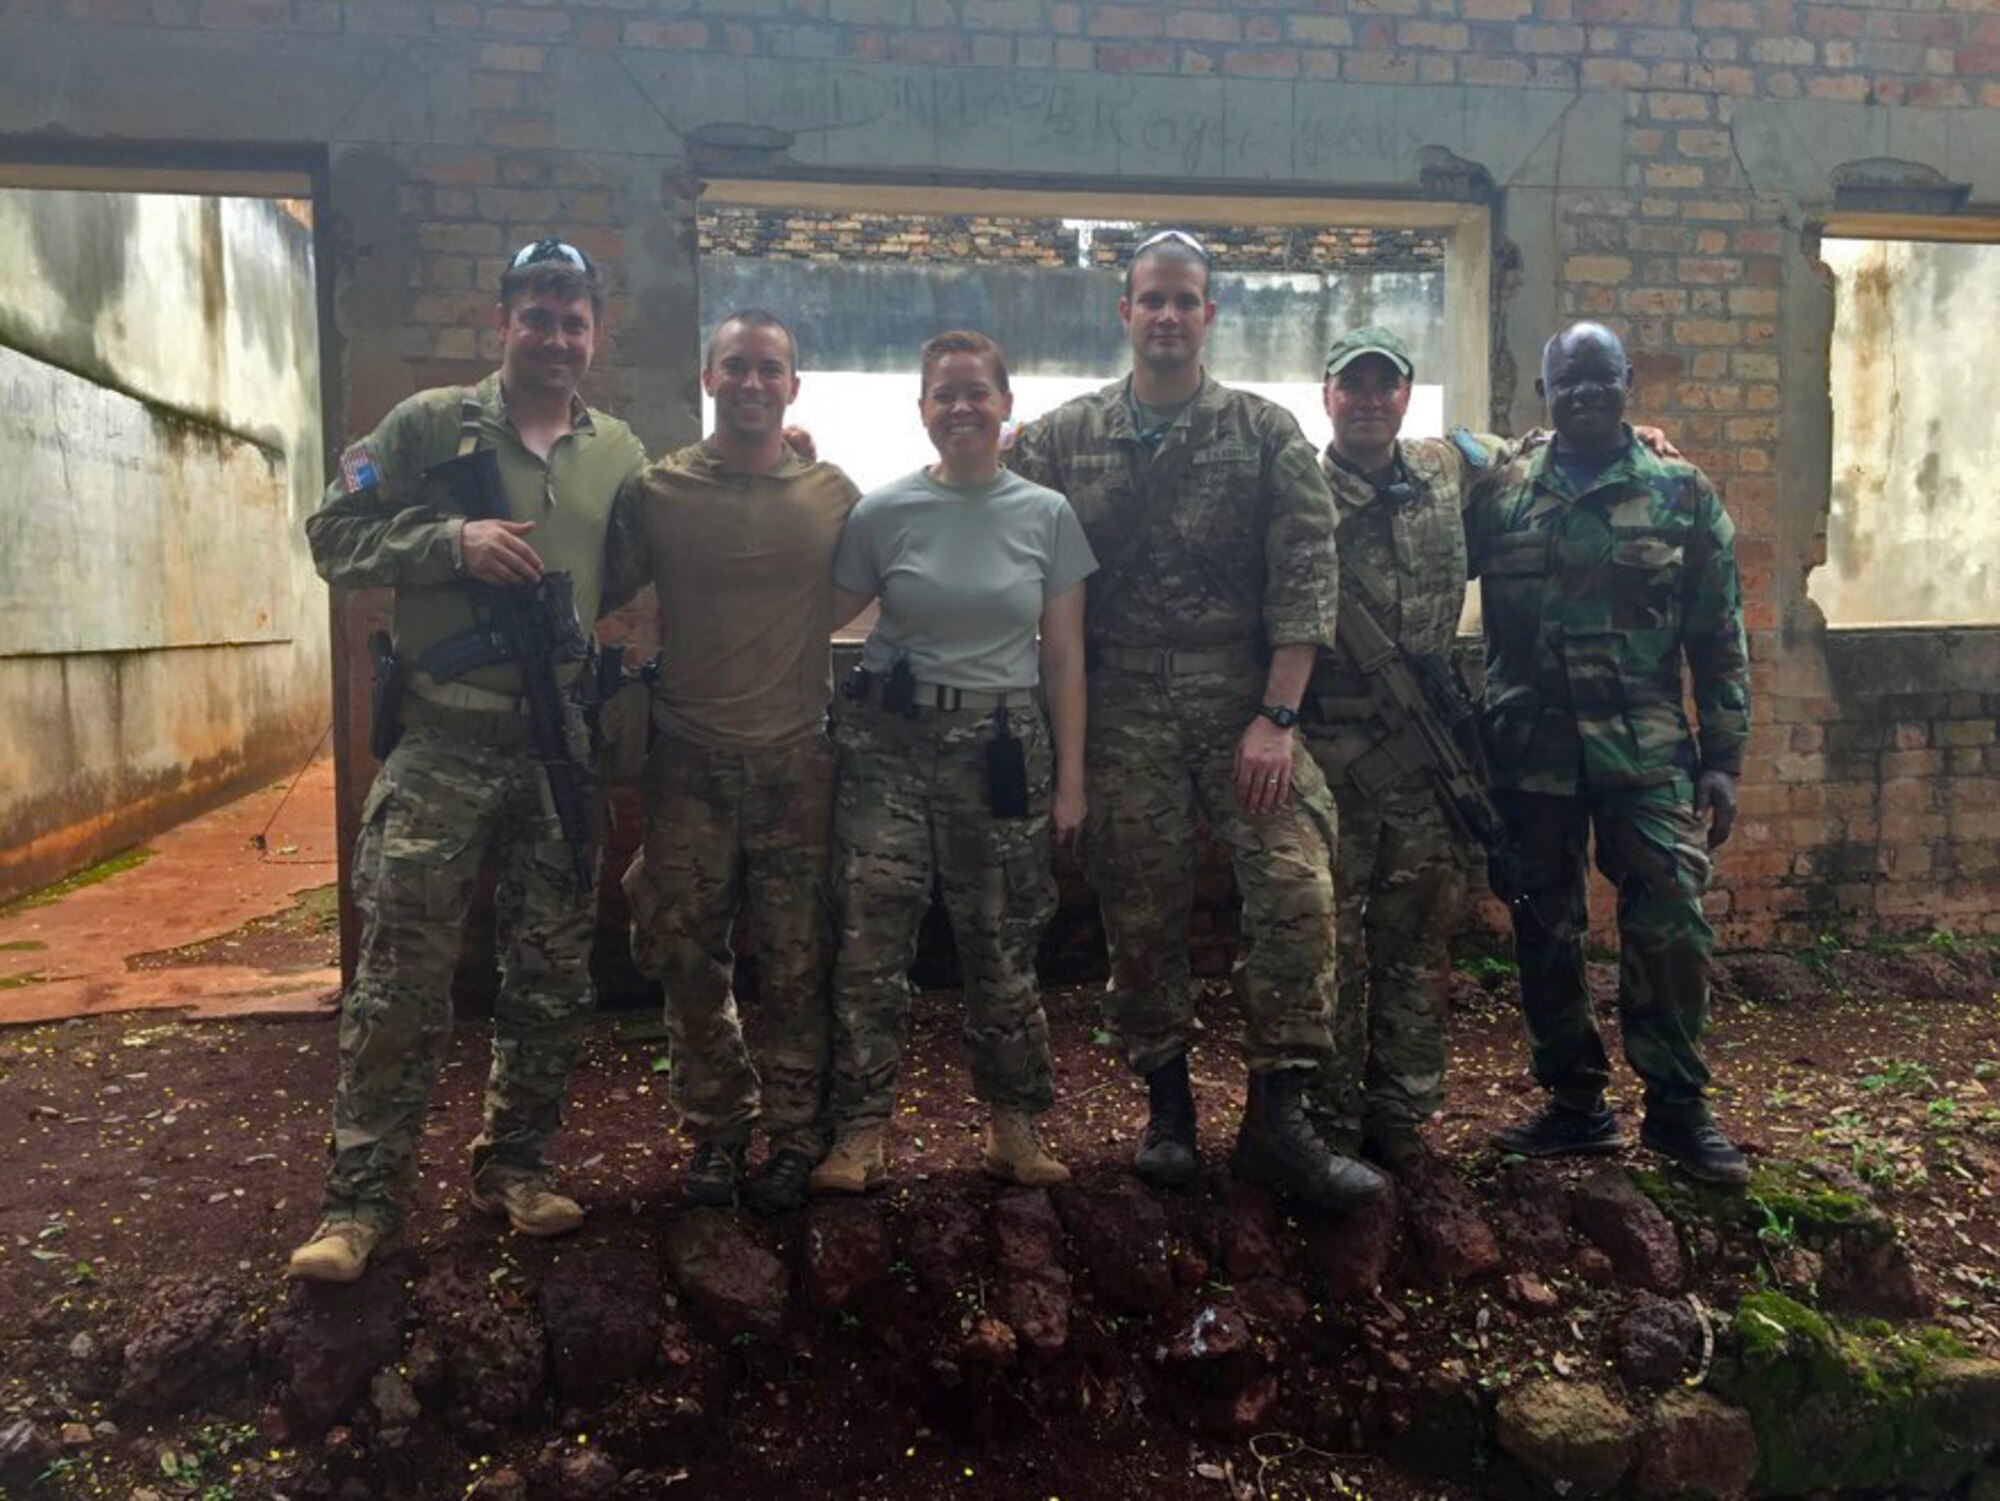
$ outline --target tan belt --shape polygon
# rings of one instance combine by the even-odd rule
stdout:
[[[1094,650],[1095,665],[1122,671],[1161,675],[1168,677],[1258,668],[1256,653],[1248,645],[1210,649],[1184,650],[1152,650],[1102,645]]]
[[[409,695],[401,704],[401,718],[405,729],[433,731],[458,741],[500,748],[524,747],[529,741],[529,721],[525,715],[496,713],[448,707]]]
[[[507,694],[456,681],[441,682],[422,672],[412,672],[407,691],[411,696],[446,709],[494,714],[522,715],[527,712],[526,695]]]
[[[986,710],[1028,707],[1033,701],[1033,690],[982,691],[917,680],[912,706],[946,712],[965,710]],[[886,681],[870,672],[860,692],[848,696],[863,702],[878,701]]]

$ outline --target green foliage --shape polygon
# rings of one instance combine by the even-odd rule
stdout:
[[[1457,958],[1453,967],[1460,973],[1466,975],[1488,991],[1498,990],[1519,978],[1519,966],[1512,958],[1488,954],[1479,954]]]
[[[1863,1075],[1859,1081],[1860,1087],[1867,1092],[1934,1095],[1938,1087],[1935,1077],[1925,1065],[1914,1060],[1902,1059],[1886,1059],[1877,1057],[1869,1059],[1874,1071]]]

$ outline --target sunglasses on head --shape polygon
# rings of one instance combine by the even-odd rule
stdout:
[[[1212,257],[1200,240],[1190,233],[1179,229],[1165,229],[1148,236],[1133,248],[1132,259],[1152,248],[1166,242],[1176,242],[1193,251],[1206,262]]]
[[[551,261],[562,261],[587,276],[595,277],[595,268],[587,256],[575,246],[554,238],[545,238],[525,246],[516,254],[509,267],[512,271],[537,263]]]

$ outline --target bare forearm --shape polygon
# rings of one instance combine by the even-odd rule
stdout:
[[[1315,643],[1296,643],[1273,648],[1267,675],[1264,702],[1296,708],[1303,699],[1310,681],[1319,648]]]
[[[1058,787],[1081,785],[1084,773],[1084,743],[1087,708],[1086,681],[1081,652],[1066,652],[1053,655],[1044,649],[1042,667],[1055,750],[1055,776]]]

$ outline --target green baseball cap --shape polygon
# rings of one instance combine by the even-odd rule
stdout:
[[[1390,361],[1407,380],[1413,376],[1413,363],[1405,345],[1395,334],[1380,326],[1365,326],[1346,333],[1331,345],[1324,370],[1327,376],[1336,375],[1356,360],[1367,355],[1378,355]]]

